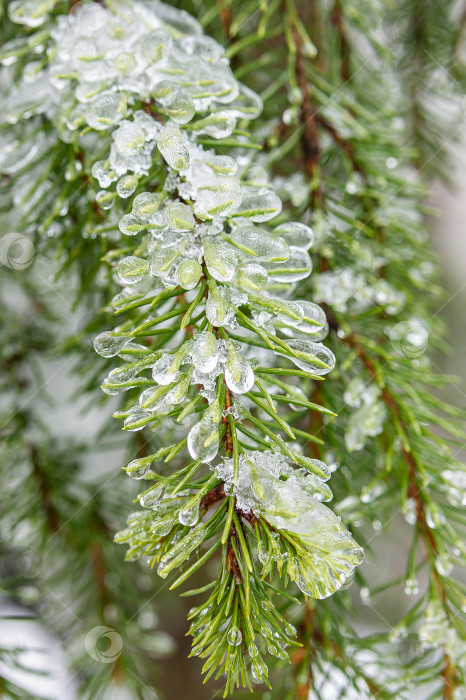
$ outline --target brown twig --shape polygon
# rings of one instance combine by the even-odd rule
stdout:
[[[225,0],[216,0],[219,8],[219,15],[222,27],[223,32],[227,38],[230,37],[231,32],[232,18],[231,13],[229,9]]]
[[[340,74],[343,82],[347,82],[351,79],[350,58],[350,52],[346,33],[346,29],[344,20],[342,4],[341,0],[335,0],[331,16],[331,22],[335,27],[338,35],[340,47]]]

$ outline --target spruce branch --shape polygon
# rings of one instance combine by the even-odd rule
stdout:
[[[441,294],[434,257],[426,250],[424,187],[411,166],[425,162],[404,142],[413,125],[399,115],[420,113],[411,135],[430,154],[444,137],[423,102],[437,61],[449,52],[447,95],[456,91],[458,28],[450,20],[432,35],[431,29],[449,10],[424,7],[417,23],[417,3],[405,3],[415,36],[394,46],[385,21],[388,3],[312,3],[310,32],[303,3],[253,0],[234,10],[222,0],[196,4],[203,26],[220,35],[220,44],[205,35],[193,16],[159,2],[97,3],[103,33],[89,36],[84,5],[41,3],[30,25],[29,1],[12,4],[1,24],[8,38],[1,52],[2,82],[9,86],[7,108],[0,120],[6,146],[0,154],[0,208],[45,261],[58,260],[54,281],[74,306],[92,309],[92,320],[65,341],[63,351],[79,357],[80,380],[93,406],[100,381],[128,438],[127,474],[140,483],[139,504],[115,539],[128,545],[127,561],[142,558],[176,589],[193,576],[212,579],[183,595],[204,597],[189,614],[193,653],[203,658],[205,679],[224,676],[225,694],[263,681],[277,697],[326,696],[327,678],[344,679],[343,694],[365,698],[401,696],[407,675],[420,689],[436,675],[434,692],[448,699],[461,692],[463,681],[459,646],[463,589],[452,569],[461,562],[464,520],[459,508],[463,470],[455,455],[464,438],[464,412],[441,402],[433,392],[445,383],[429,363],[423,342],[444,348],[441,323],[432,313]],[[109,537],[129,499],[130,481],[97,497],[100,485],[73,480],[95,503],[63,533],[74,499],[65,477],[68,449],[14,435],[13,422],[5,433],[10,451],[22,454],[35,489],[29,514],[13,487],[10,514],[39,525],[66,550],[79,543],[64,563],[85,569],[93,618],[84,607],[73,634],[91,619],[110,624],[107,609],[117,606],[122,625],[138,611],[137,564],[120,566]],[[327,481],[339,464],[332,481],[339,515],[354,528],[372,522],[380,538],[400,508],[414,529],[404,575],[376,587],[358,566],[363,552],[326,502],[333,497]],[[426,576],[426,589],[390,632],[359,637],[351,620],[348,593],[331,594],[350,584],[353,574],[363,602],[403,583],[407,594],[417,595],[418,576]],[[93,696],[119,682],[141,697],[141,679],[154,680],[129,644],[108,672],[93,676],[84,660],[72,658],[84,668],[83,693]],[[51,344],[27,329],[3,363],[15,398],[25,389],[34,347]],[[414,634],[441,652],[426,672],[407,668],[400,646]],[[137,592],[127,600],[107,584],[115,571]],[[419,90],[405,91],[409,66],[422,66]],[[51,325],[55,336],[70,314],[64,308]],[[85,342],[91,332],[102,360],[96,362]],[[20,411],[14,425],[23,430],[30,418]],[[37,278],[19,285],[30,293],[40,286]],[[114,434],[107,422],[97,439]],[[14,267],[14,252],[7,250],[7,267]],[[375,660],[368,669],[363,656],[369,652]],[[289,621],[298,616],[298,635]],[[68,641],[65,623],[57,630]]]

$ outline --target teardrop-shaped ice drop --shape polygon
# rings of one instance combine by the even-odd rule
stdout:
[[[203,373],[210,373],[216,366],[218,362],[219,356],[217,348],[217,341],[213,333],[207,331],[203,331],[196,336],[194,341],[194,345],[191,352],[191,358],[194,365],[197,370]]]
[[[178,256],[179,254],[178,250],[172,247],[168,248],[164,248],[155,252],[151,259],[150,266],[151,274],[154,276],[164,277],[169,271],[171,266]]]
[[[156,213],[159,208],[162,199],[160,193],[143,192],[143,193],[137,195],[133,200],[132,209],[133,214],[139,218],[139,219],[148,220]]]
[[[140,51],[147,64],[150,65],[160,60],[167,55],[170,50],[172,43],[172,38],[170,34],[161,27],[159,27],[142,36],[137,45],[138,50]]]
[[[194,228],[195,223],[192,208],[180,202],[169,204],[166,210],[166,217],[168,225],[174,230],[183,232],[190,231]]]
[[[206,304],[206,315],[209,322],[216,327],[222,327],[231,323],[234,318],[234,309],[223,297],[217,289],[211,289]]]
[[[234,278],[237,266],[237,258],[235,253],[230,246],[219,244],[209,244],[204,244],[204,258],[209,272],[214,279],[223,282],[230,282]]]
[[[90,127],[96,130],[104,130],[108,129],[122,119],[126,110],[126,99],[123,93],[104,93],[90,103],[86,112],[86,120]]]
[[[120,351],[132,338],[121,336],[116,333],[108,331],[106,331],[99,334],[94,341],[94,350],[100,355],[107,358],[116,356]]]
[[[142,506],[152,509],[156,509],[162,498],[165,492],[165,485],[157,484],[140,496],[140,502]]]
[[[231,343],[229,349],[225,372],[225,381],[229,389],[235,393],[241,394],[245,394],[253,387],[255,378],[253,370],[248,360],[238,353]]]
[[[200,460],[204,463],[212,461],[218,453],[219,445],[219,438],[218,425],[208,418],[204,418],[191,429],[188,435],[187,444],[189,453],[193,459]]]
[[[311,228],[299,222],[286,222],[273,229],[273,234],[284,239],[288,244],[306,251],[312,246],[314,238],[314,234]]]
[[[322,340],[328,335],[328,324],[325,312],[320,306],[309,301],[304,301],[300,300],[296,302],[301,308],[304,314],[303,321],[296,323],[295,328],[307,334],[312,335],[312,340]]]
[[[183,89],[171,81],[162,81],[158,83],[153,92],[154,96],[163,106],[165,114],[172,120],[178,124],[186,124],[190,122],[194,116],[196,111],[194,102],[185,89]]]
[[[199,262],[194,259],[188,259],[181,262],[178,267],[176,273],[176,277],[178,284],[186,290],[194,289],[198,283],[202,273],[202,268]]]
[[[199,518],[199,504],[195,504],[193,507],[187,510],[181,509],[178,517],[181,524],[186,526],[193,527],[198,522]]]
[[[238,286],[245,291],[258,291],[267,285],[268,278],[268,274],[266,269],[261,265],[253,263],[243,265],[238,271],[237,274],[236,282]]]
[[[125,120],[117,130],[113,132],[112,136],[118,150],[124,157],[129,157],[137,155],[142,149],[145,143],[145,133],[141,126]]]
[[[117,183],[116,188],[118,194],[122,199],[126,199],[132,195],[136,189],[138,184],[138,175],[134,174],[129,174],[122,177]]]
[[[308,277],[312,269],[312,263],[309,254],[304,250],[290,245],[288,258],[285,264],[271,266],[270,264],[266,264],[268,270],[269,278],[278,282],[293,283]]]
[[[125,468],[126,473],[134,479],[138,480],[142,479],[146,476],[150,469],[151,463],[145,458],[141,458],[131,461]]]
[[[242,634],[237,626],[232,626],[228,632],[227,637],[228,644],[232,646],[239,646],[242,641]]]
[[[285,356],[301,369],[316,375],[324,375],[331,371],[335,365],[335,358],[331,350],[320,343],[316,343],[303,339],[292,339],[286,341],[289,346],[298,353],[298,356],[288,355],[278,352],[277,353]]]
[[[127,256],[119,261],[117,268],[117,273],[120,280],[125,284],[135,284],[141,280],[149,271],[149,262],[141,258],[134,256]]]
[[[181,131],[177,126],[169,125],[161,128],[157,143],[158,149],[169,166],[178,171],[186,169],[189,165],[189,154],[187,149],[183,142]]]
[[[133,214],[125,214],[121,219],[119,223],[119,229],[123,234],[132,236],[136,235],[147,227],[147,224],[138,217]]]
[[[176,367],[174,370],[175,356],[168,354],[164,354],[157,360],[153,366],[152,373],[153,379],[160,385],[167,385],[177,380],[180,374],[179,370]]]

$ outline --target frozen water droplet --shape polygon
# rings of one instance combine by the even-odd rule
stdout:
[[[202,274],[202,267],[198,261],[193,259],[188,259],[181,262],[177,269],[177,281],[180,286],[187,290],[195,288]]]
[[[114,193],[104,190],[100,190],[96,195],[95,200],[98,205],[101,209],[108,210],[113,206],[115,202],[115,198]]]
[[[138,48],[145,60],[150,65],[160,60],[168,54],[172,45],[172,38],[168,32],[161,28],[157,28],[142,36],[138,44]]]
[[[435,566],[438,572],[442,576],[449,576],[452,572],[454,567],[453,563],[448,555],[449,554],[444,553],[437,556],[435,560]]]
[[[142,220],[146,220],[150,221],[151,219],[158,210],[162,199],[160,193],[143,192],[134,198],[132,206],[132,214]]]
[[[206,316],[211,324],[216,327],[222,327],[231,323],[234,318],[234,311],[229,304],[220,293],[217,288],[211,288],[209,294],[206,304]]]
[[[162,278],[166,276],[179,254],[178,250],[174,248],[164,248],[155,252],[151,259],[150,264],[151,274]]]
[[[232,343],[230,343],[225,372],[225,380],[229,389],[235,393],[244,394],[250,391],[254,384],[255,379],[253,370],[249,361],[237,352]]]
[[[415,525],[417,521],[417,510],[416,503],[415,499],[410,497],[411,498],[407,498],[403,510],[403,514],[405,519],[407,523],[411,525]]]
[[[107,93],[100,96],[90,103],[86,112],[86,120],[89,125],[96,130],[106,130],[121,120],[126,109],[126,99],[122,93]]]
[[[299,357],[287,356],[293,363],[301,369],[319,375],[324,375],[331,371],[335,365],[335,358],[332,352],[326,347],[320,343],[314,343],[308,340],[292,339],[286,342],[292,348],[299,353]],[[279,352],[276,354],[284,354]]]
[[[219,354],[217,348],[217,340],[213,334],[207,331],[203,331],[196,336],[194,340],[194,344],[191,353],[192,362],[197,370],[203,373],[209,373],[213,371],[217,365],[219,358]]]
[[[98,180],[100,187],[104,188],[108,188],[117,178],[116,173],[112,169],[110,165],[109,161],[104,161],[100,160],[95,162],[92,167],[91,172],[92,176]]]
[[[282,238],[288,244],[306,251],[312,246],[314,238],[314,234],[311,228],[299,222],[286,222],[273,229],[273,234]]]
[[[221,214],[225,216],[235,210],[239,205],[242,199],[242,191],[240,185],[231,179],[225,179],[217,178],[212,180],[211,184],[203,184],[197,189],[195,197],[195,212],[199,218],[204,219],[212,218]]]
[[[134,479],[138,480],[142,479],[146,476],[150,469],[150,463],[147,463],[147,458],[142,458],[140,459],[136,459],[130,462],[125,469],[126,473]]]
[[[162,81],[158,83],[153,91],[153,95],[159,103],[163,105],[163,111],[175,122],[179,124],[186,124],[190,122],[195,114],[195,106],[193,101],[187,92],[171,81]]]
[[[135,284],[144,278],[144,276],[148,274],[149,270],[149,262],[143,259],[133,256],[128,256],[119,261],[117,268],[117,273],[120,280],[125,284]]]
[[[169,125],[161,128],[157,143],[158,148],[168,165],[177,171],[184,170],[189,167],[189,154],[187,149],[183,142],[181,131],[177,126]]]
[[[429,528],[435,529],[441,526],[445,523],[445,516],[442,510],[436,504],[432,502],[426,507],[425,512],[425,516],[426,522]]]
[[[101,333],[94,339],[94,348],[99,355],[107,358],[116,356],[130,340],[130,338],[121,336],[115,333],[108,331]]]
[[[232,626],[228,632],[227,637],[228,644],[232,646],[239,646],[242,641],[242,634],[240,630],[237,626]]]
[[[193,459],[199,459],[204,463],[211,462],[217,454],[219,447],[219,440],[218,425],[206,416],[191,429],[188,435],[187,445],[189,453]]]
[[[361,587],[359,595],[360,595],[360,599],[362,604],[368,606],[372,605],[372,603],[370,591],[368,587]]]
[[[144,507],[156,510],[165,492],[165,486],[161,484],[160,485],[156,485],[140,496],[140,504]]]
[[[146,228],[146,224],[138,217],[133,214],[127,214],[122,217],[119,223],[119,229],[123,234],[132,236],[136,235]]]
[[[241,204],[238,208],[236,213],[253,221],[258,223],[267,221],[278,215],[282,209],[282,203],[279,197],[272,191],[266,188],[258,190],[244,190]]]
[[[125,156],[133,156],[138,154],[144,146],[145,142],[145,133],[141,126],[125,120],[113,134],[113,139],[120,153]]]
[[[238,228],[231,234],[231,238],[237,247],[247,255],[256,256],[262,260],[267,261],[287,261],[290,255],[290,249],[283,239],[273,237],[268,231],[259,227],[249,225]]]
[[[279,282],[290,283],[294,283],[308,277],[312,269],[312,263],[309,254],[305,251],[290,245],[288,258],[285,264],[278,265],[266,264],[270,278]]]
[[[295,303],[303,310],[303,320],[295,323],[294,327],[302,332],[313,336],[313,340],[322,340],[328,333],[328,325],[325,313],[321,307],[309,301],[304,301],[300,300]]]
[[[198,522],[199,518],[199,504],[197,504],[188,510],[182,509],[179,513],[179,522],[183,525],[187,526],[192,527]]]
[[[231,282],[234,278],[237,266],[237,258],[233,250],[229,246],[222,244],[216,244],[204,243],[204,258],[209,272],[214,279],[223,282]]]
[[[174,230],[179,231],[191,231],[194,227],[195,223],[192,209],[188,206],[182,203],[171,203],[166,210],[166,217],[168,225]]]
[[[120,178],[121,179],[117,182],[116,189],[118,194],[122,199],[126,199],[132,195],[136,189],[138,184],[138,176],[134,174],[126,175]]]
[[[206,117],[191,124],[189,128],[199,134],[205,134],[214,138],[219,139],[228,137],[233,131],[236,125],[236,118],[228,111],[218,111],[210,114]]]
[[[123,51],[117,54],[114,58],[112,63],[115,71],[121,75],[126,76],[130,75],[133,72],[137,65],[137,61],[132,53],[126,52]]]
[[[170,384],[178,379],[180,374],[179,369],[176,365],[176,361],[174,356],[169,354],[163,354],[155,363],[152,369],[152,375],[154,380],[160,385],[166,385]]]
[[[245,291],[258,291],[266,285],[268,280],[268,274],[265,268],[258,264],[251,263],[241,266],[237,272],[236,284]]]
[[[8,14],[11,21],[32,28],[41,26],[47,19],[55,4],[55,0],[45,0],[39,3],[34,0],[14,0],[8,4]]]
[[[413,596],[418,594],[420,589],[418,580],[415,578],[408,578],[405,582],[404,590],[405,594],[409,596]]]

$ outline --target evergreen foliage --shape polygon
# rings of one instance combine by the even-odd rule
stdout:
[[[111,697],[116,688],[131,698],[155,697],[157,678],[151,659],[173,652],[171,641],[147,614],[163,579],[196,602],[188,614],[193,655],[202,658],[204,675],[231,697],[242,686],[274,698],[327,698],[330,686],[344,698],[454,698],[465,698],[464,587],[458,572],[464,558],[464,411],[443,401],[442,391],[452,379],[438,372],[431,353],[447,349],[440,314],[446,299],[426,229],[428,183],[433,174],[448,175],[449,147],[460,132],[464,78],[461,60],[464,20],[454,2],[322,1],[267,0],[163,3],[156,0],[107,0],[102,3],[13,0],[3,12],[0,81],[6,96],[0,120],[0,249],[3,292],[2,387],[6,400],[2,418],[2,576],[4,589],[63,640],[82,698]],[[72,366],[78,382],[77,400],[104,417],[98,434],[83,441],[57,437],[43,414],[51,360]],[[379,581],[364,565],[392,535],[390,524],[402,513],[412,537],[404,569],[394,580]],[[354,618],[355,592],[384,619],[381,631],[364,635]],[[398,620],[387,623],[378,603],[383,593],[400,590],[412,601]],[[125,475],[113,476],[121,465],[111,457],[106,469],[90,473],[97,454],[117,445],[126,452]],[[6,697],[30,697],[0,667]],[[126,562],[113,540],[127,545]],[[11,654],[0,646],[0,658],[5,666]],[[104,653],[97,640],[110,640]]]

